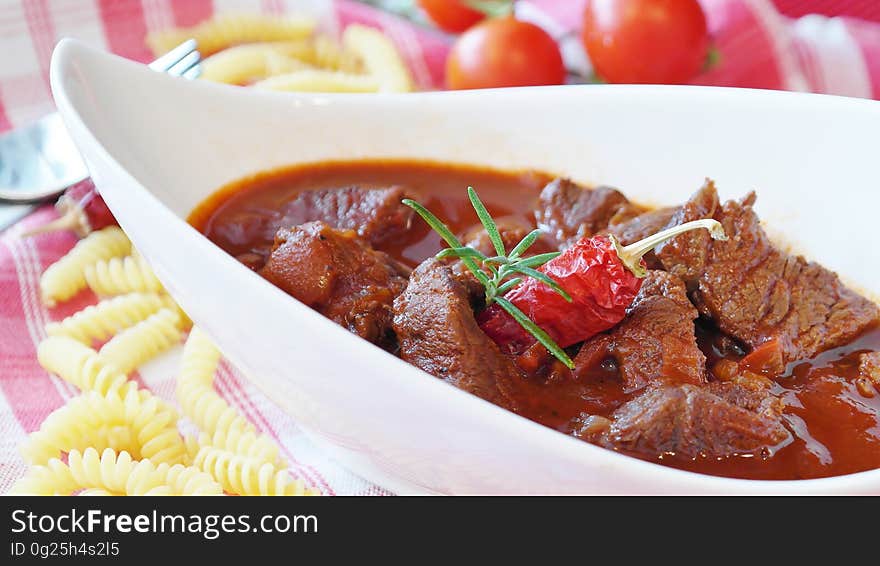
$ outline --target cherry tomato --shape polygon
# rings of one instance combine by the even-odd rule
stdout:
[[[608,83],[626,83],[680,84],[688,81],[698,74],[705,62],[709,47],[706,18],[697,0],[588,0],[584,16],[583,40],[596,73]]]
[[[447,60],[446,73],[447,86],[452,89],[467,89],[562,84],[565,78],[565,70],[559,48],[553,38],[541,28],[533,24],[516,20],[512,16],[485,21],[473,27],[459,38],[453,47]]]
[[[452,33],[464,32],[475,24],[486,18],[486,14],[469,7],[461,0],[417,0],[420,6],[437,26],[445,31]]]

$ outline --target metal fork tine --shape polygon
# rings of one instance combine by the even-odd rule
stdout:
[[[194,39],[190,39],[181,44],[149,64],[149,67],[155,71],[164,72],[168,71],[197,48],[197,43]]]
[[[172,66],[166,73],[173,76],[181,76],[200,62],[200,53],[197,51],[193,51],[180,60],[180,61]]]
[[[201,75],[202,70],[200,65],[197,64],[182,74],[181,76],[186,79],[191,80],[198,79]]]

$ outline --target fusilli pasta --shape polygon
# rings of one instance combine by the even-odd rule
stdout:
[[[301,40],[310,37],[315,30],[317,22],[312,18],[291,16],[285,17],[239,14],[235,15],[222,15],[192,27],[184,27],[149,33],[146,42],[157,56],[170,50],[184,41],[194,38],[203,54],[209,55],[231,46],[248,43],[272,41]]]
[[[10,489],[9,494],[36,495],[69,495],[78,488],[77,484],[67,465],[57,458],[52,458],[45,465],[33,466]]]
[[[100,451],[90,447],[83,451],[73,450],[69,453],[67,465],[58,459],[52,459],[46,465],[33,467],[13,487],[10,493],[40,495],[68,495],[80,489],[80,495],[222,495],[222,487],[207,473],[197,468],[180,465],[154,464],[149,460],[134,460],[127,451],[117,452],[109,448]]]
[[[331,71],[315,69],[307,69],[270,77],[252,84],[252,88],[281,91],[318,92],[376,92],[380,90],[380,83],[373,76],[352,74],[336,71]]]
[[[164,463],[157,466],[157,473],[163,478],[163,482],[168,485],[173,494],[212,495],[221,495],[223,491],[222,486],[208,473],[196,468],[179,464],[172,466]]]
[[[131,293],[102,301],[95,305],[90,306],[58,322],[49,323],[46,327],[46,331],[49,336],[66,336],[88,345],[95,341],[103,341],[120,331],[142,321],[163,307],[174,308],[174,304],[170,297],[153,293]]]
[[[177,389],[177,396],[183,413],[201,429],[212,436],[218,430],[240,430],[246,432],[251,432],[255,430],[253,426],[210,387],[195,383],[189,383],[178,380]]]
[[[198,327],[194,327],[185,343],[178,380],[178,399],[184,413],[205,432],[198,440],[190,439],[188,449],[190,453],[202,445],[209,445],[275,465],[282,465],[277,444],[268,436],[257,433],[252,425],[213,390],[214,376],[221,353]]]
[[[198,327],[194,327],[184,346],[180,372],[177,383],[177,398],[183,413],[208,435],[213,436],[218,430],[227,431],[238,430],[244,432],[255,432],[254,426],[241,415],[213,390],[213,381],[220,354],[207,336]]]
[[[204,445],[196,456],[195,466],[212,475],[223,487],[225,491],[240,495],[305,495],[310,493],[301,481],[293,480],[285,470],[280,470],[271,464],[236,454],[232,452]]]
[[[180,315],[174,310],[163,308],[144,320],[118,334],[101,347],[99,354],[105,361],[127,374],[163,351],[178,343],[182,336]]]
[[[63,336],[49,337],[39,344],[37,351],[38,361],[43,368],[78,387],[82,392],[95,391],[104,395],[114,390],[118,395],[123,396],[133,389],[137,389],[137,385],[129,379],[114,366],[106,364],[96,351],[76,340]]]
[[[105,489],[101,488],[89,488],[81,490],[78,495],[83,496],[114,496],[115,494]]]
[[[258,80],[285,70],[290,71],[309,67],[304,61],[314,56],[314,48],[309,41],[290,42],[258,43],[240,45],[226,49],[208,58],[203,61],[201,79],[231,84],[244,84]]]
[[[89,287],[99,296],[107,296],[120,295],[134,292],[159,293],[165,290],[144,258],[137,256],[129,256],[124,258],[116,257],[106,260],[97,261],[85,269],[84,276]]]
[[[332,38],[325,35],[318,35],[313,42],[313,58],[307,62],[319,68],[334,70],[349,73],[360,73],[364,70],[361,62],[355,54],[344,48],[336,41]]]
[[[172,493],[171,489],[164,481],[162,475],[158,473],[154,464],[148,460],[134,461],[129,453],[124,451],[117,454],[111,449],[106,449],[100,454],[92,447],[81,453],[75,449],[68,454],[68,466],[75,482],[79,488],[98,488],[114,493],[129,495],[168,495]]]
[[[343,48],[351,52],[359,58],[368,74],[378,81],[381,90],[388,92],[409,92],[413,90],[413,81],[406,65],[392,42],[380,30],[357,24],[352,24],[347,27],[343,33],[342,40]]]
[[[210,445],[217,448],[224,449],[249,458],[279,466],[287,466],[280,458],[278,446],[270,437],[250,431],[244,431],[239,428],[232,427],[228,429],[218,429],[210,439]]]
[[[180,342],[183,326],[192,324],[176,303],[162,292],[161,285],[121,231],[115,227],[93,233],[44,273],[41,285],[46,302],[66,299],[88,284],[99,295],[121,294],[47,326],[48,337],[39,344],[37,358],[44,369],[77,386],[83,393],[49,415],[21,446],[22,455],[32,466],[13,487],[11,493],[104,495],[131,494],[222,494],[224,490],[242,494],[312,494],[285,472],[276,442],[261,433],[214,390],[213,382],[221,354],[201,330],[193,327],[185,346],[176,392],[185,413],[204,432],[183,438],[177,428],[178,414],[174,408],[127,378],[129,372],[164,350]],[[90,345],[109,339],[97,353]]]
[[[56,302],[65,300],[73,296],[86,286],[85,272],[87,267],[99,261],[126,255],[131,252],[131,243],[121,229],[115,226],[111,226],[94,232],[79,242],[64,256],[45,270],[40,279],[40,286],[42,299],[48,306],[54,306]]]
[[[207,335],[198,327],[193,327],[190,332],[184,345],[183,353],[180,366],[179,380],[184,382],[203,385],[208,387],[212,386],[221,355],[219,350]]]
[[[49,415],[38,430],[30,435],[20,449],[26,460],[34,464],[44,464],[53,458],[59,458],[62,453],[92,447],[100,450],[111,448],[118,451],[125,450],[142,458],[149,458],[156,464],[166,462],[172,465],[186,461],[186,448],[176,428],[177,414],[167,404],[145,391],[132,390],[122,397],[114,392],[105,395],[95,392],[83,393]]]

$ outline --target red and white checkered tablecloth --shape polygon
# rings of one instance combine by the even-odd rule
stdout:
[[[442,84],[444,62],[451,38],[432,30],[418,27],[351,0],[0,0],[0,131],[28,123],[53,110],[48,78],[50,56],[57,39],[70,35],[137,61],[152,59],[143,39],[147,32],[176,25],[191,25],[217,12],[257,11],[266,13],[305,10],[320,14],[326,26],[340,28],[353,21],[380,27],[398,44],[420,88],[439,88]],[[703,0],[715,44],[721,53],[721,64],[693,81],[702,84],[798,90],[880,99],[880,0],[774,0]],[[16,449],[27,433],[34,431],[48,414],[78,392],[70,385],[49,375],[36,363],[35,347],[45,335],[44,326],[92,303],[96,298],[86,293],[55,309],[47,309],[39,300],[38,279],[41,272],[75,243],[71,234],[53,234],[23,240],[18,233],[54,218],[54,211],[46,206],[0,235],[0,493],[5,493],[26,468]],[[294,474],[325,494],[389,494],[337,465],[306,439],[294,422],[227,365],[223,365],[216,383],[220,393],[281,445]],[[577,29],[584,0],[522,0],[521,14],[536,18],[561,36]],[[138,377],[156,394],[173,400],[174,380],[173,367],[164,374]]]

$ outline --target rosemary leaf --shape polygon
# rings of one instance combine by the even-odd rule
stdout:
[[[544,273],[528,267],[524,267],[519,264],[514,264],[509,267],[509,269],[515,272],[532,277],[542,282],[550,287],[560,295],[568,302],[572,302],[571,296],[564,290],[550,277]]]
[[[551,252],[537,255],[517,261],[516,265],[533,268],[538,267],[559,256],[562,252]]]
[[[535,229],[523,238],[513,249],[509,255],[510,259],[514,260],[519,258],[521,254],[525,252],[537,239],[540,235],[542,231]]]
[[[468,196],[477,215],[483,225],[496,252],[500,256],[505,256],[505,251],[503,241],[498,230],[495,222],[477,195],[476,191],[472,187],[468,187]]]
[[[507,312],[527,331],[535,337],[538,342],[539,342],[558,359],[566,365],[570,369],[574,369],[575,367],[573,362],[565,352],[552,339],[548,334],[539,327],[523,313],[510,301],[502,297],[498,297],[494,300]]]
[[[445,224],[427,209],[417,202],[410,199],[403,199],[402,203],[416,211],[430,227],[442,237],[451,248],[459,248],[463,246],[458,239]]]
[[[453,248],[461,248],[462,244],[446,225],[427,209],[419,203],[410,199],[403,199],[402,203],[416,211],[419,216]],[[465,265],[484,286],[490,282],[488,277],[477,265],[471,257],[463,257],[462,261]]]
[[[451,257],[455,257],[463,259],[466,258],[471,258],[478,259],[481,261],[488,261],[485,255],[473,248],[469,247],[458,247],[456,248],[446,248],[442,250],[434,256],[438,259],[446,259]]]
[[[505,294],[508,291],[522,282],[522,278],[513,278],[504,283],[498,287],[497,293],[501,295]]]

